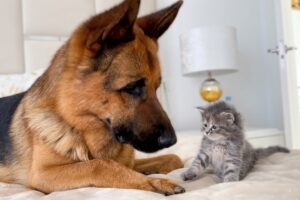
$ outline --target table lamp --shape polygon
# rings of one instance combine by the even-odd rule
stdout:
[[[222,91],[220,83],[212,77],[213,72],[218,74],[223,73],[233,72],[238,70],[238,59],[237,36],[235,28],[222,26],[220,27],[202,27],[193,29],[185,33],[180,36],[181,57],[182,65],[182,71],[183,75],[192,75],[200,73],[208,73],[208,78],[201,84],[200,93],[203,99],[209,102],[217,101],[222,95]]]

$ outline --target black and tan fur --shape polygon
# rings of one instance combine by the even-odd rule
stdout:
[[[134,159],[134,148],[147,152],[152,152],[171,146],[177,141],[172,125],[157,99],[156,92],[161,80],[160,69],[157,53],[158,49],[157,40],[168,28],[175,18],[182,3],[182,0],[172,6],[150,15],[137,19],[140,0],[125,0],[123,3],[103,13],[91,18],[76,29],[70,38],[57,52],[49,68],[33,85],[26,93],[0,100],[1,124],[1,148],[0,181],[12,183],[19,183],[46,193],[88,186],[103,187],[130,188],[139,189],[162,193],[168,195],[184,192],[183,188],[167,180],[148,177],[144,175],[153,172],[164,173],[182,167],[182,161],[175,155],[167,155],[149,159]]]

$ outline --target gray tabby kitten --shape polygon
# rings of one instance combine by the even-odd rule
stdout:
[[[202,142],[200,151],[189,169],[182,174],[183,181],[192,180],[198,178],[204,171],[207,166],[211,164],[217,176],[220,178],[221,182],[228,182],[242,180],[253,167],[257,159],[265,157],[277,152],[284,152],[288,154],[289,150],[285,148],[277,146],[270,147],[263,149],[254,149],[245,139],[241,116],[234,107],[222,101],[214,103],[210,104],[205,108],[199,107],[202,115],[202,120],[203,124],[202,131],[204,135]]]

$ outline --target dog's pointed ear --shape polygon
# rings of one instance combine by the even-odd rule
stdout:
[[[129,41],[134,39],[133,27],[135,22],[137,18],[138,13],[140,4],[140,0],[125,0],[119,5],[107,11],[92,18],[86,23],[83,25],[87,27],[89,33],[88,37],[86,41],[86,48],[92,51],[99,51],[103,43],[110,44],[117,44],[123,42]]]
[[[144,16],[145,17],[138,18],[137,23],[147,36],[154,39],[158,39],[169,27],[173,22],[177,15],[180,8],[183,3],[183,1],[181,0],[176,3],[164,9],[152,14]]]

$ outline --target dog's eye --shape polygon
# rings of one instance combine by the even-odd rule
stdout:
[[[120,90],[122,92],[124,92],[130,95],[135,96],[142,96],[144,93],[145,84],[145,80],[143,79],[140,80],[133,83],[131,83]]]
[[[141,96],[143,93],[143,87],[137,86],[126,86],[126,87],[122,89],[122,93],[123,92],[127,93],[133,96]]]

